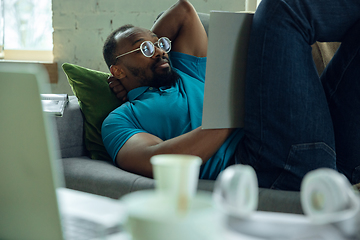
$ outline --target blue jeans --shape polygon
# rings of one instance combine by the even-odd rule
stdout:
[[[299,190],[302,179],[307,172],[322,167],[335,169],[342,173],[354,184],[360,182],[360,17],[360,0],[263,0],[254,16],[248,56],[245,111],[245,135],[237,150],[235,157],[236,162],[251,165],[256,171],[260,187],[288,190]],[[312,57],[311,46],[315,41],[326,42],[342,42],[341,46],[323,74],[319,77]]]

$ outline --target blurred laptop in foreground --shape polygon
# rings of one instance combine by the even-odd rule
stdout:
[[[40,94],[50,92],[47,88],[48,78],[47,72],[38,64],[10,63],[0,63],[0,217],[0,239],[103,239],[116,233],[121,233],[122,224],[125,220],[125,215],[123,207],[117,200],[80,192],[64,188],[64,182],[57,149],[58,149],[57,136],[52,116],[44,113],[42,108]]]

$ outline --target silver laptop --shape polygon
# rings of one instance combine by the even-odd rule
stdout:
[[[203,109],[202,128],[240,128],[244,126],[245,106],[245,83],[247,56],[247,52],[253,16],[254,12],[238,12],[212,11],[210,14],[208,47]]]
[[[108,225],[114,223],[115,227],[120,224],[121,213],[114,215],[117,211],[121,211],[121,206],[115,203],[116,200],[104,198],[63,188],[64,182],[60,162],[55,160],[60,158],[56,154],[58,147],[56,132],[52,116],[43,113],[40,97],[40,93],[49,93],[49,86],[45,84],[48,80],[47,72],[39,64],[7,63],[0,63],[0,239],[66,239],[70,238],[63,230],[69,221],[82,225],[86,222],[96,223],[96,219],[101,219],[101,213],[96,212],[96,206],[101,207],[101,212],[105,214],[113,213],[115,219],[111,221],[107,220]],[[92,219],[86,219],[79,210],[83,210],[87,217],[92,215]],[[85,200],[87,209],[79,207],[83,205]],[[64,224],[64,219],[69,220]],[[85,239],[89,239],[83,235]]]

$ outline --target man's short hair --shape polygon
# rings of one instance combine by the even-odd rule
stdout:
[[[113,31],[107,38],[104,44],[103,49],[103,56],[106,63],[109,68],[110,68],[111,65],[115,64],[116,58],[116,53],[117,43],[115,39],[115,36],[119,33],[123,32],[134,27],[134,26],[130,24],[126,24]]]

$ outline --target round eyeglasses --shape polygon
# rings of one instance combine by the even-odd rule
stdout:
[[[157,42],[153,43],[150,41],[146,41],[142,42],[139,48],[133,50],[126,53],[120,55],[116,57],[116,60],[121,57],[140,50],[145,57],[151,57],[154,55],[155,51],[155,46],[161,49],[167,53],[170,52],[171,48],[171,40],[166,37],[161,37]]]

